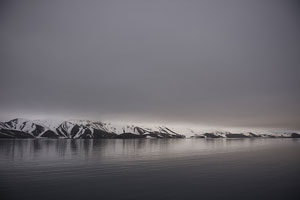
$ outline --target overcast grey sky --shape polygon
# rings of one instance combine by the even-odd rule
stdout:
[[[300,4],[295,0],[167,0],[85,0],[17,1],[1,1],[0,20],[1,60],[0,97],[0,120],[7,120],[13,117],[37,118],[42,117],[68,117],[107,120],[116,119],[181,123],[197,123],[226,126],[244,126],[300,128],[300,77]]]

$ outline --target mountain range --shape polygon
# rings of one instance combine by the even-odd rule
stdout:
[[[83,120],[70,120],[66,121],[52,120],[29,120],[20,118],[16,118],[6,122],[0,122],[0,138],[56,138],[89,139],[116,139],[139,138],[186,138],[185,134],[165,126],[144,127],[135,125],[119,125],[97,121]],[[191,138],[261,138],[269,137],[274,138],[300,138],[300,134],[296,133],[259,134],[250,132],[242,133],[236,133],[216,131],[215,132],[195,133],[195,131],[188,129],[191,133],[195,134]]]
[[[19,118],[4,122],[0,122],[0,138],[72,138],[76,139],[81,138],[109,138],[107,139],[124,138],[184,138],[185,136],[177,133],[166,127],[162,126],[157,127],[153,128],[149,128],[132,125],[114,126],[109,123],[105,123],[96,121],[82,120],[76,120],[64,121],[60,122],[48,120],[29,120]]]

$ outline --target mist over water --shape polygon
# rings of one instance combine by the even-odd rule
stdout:
[[[300,163],[299,159],[300,139],[161,139],[95,140],[83,139],[75,140],[63,139],[59,140],[43,139],[29,139],[27,140],[0,140],[0,192],[4,199],[121,199],[235,199],[296,199],[297,190],[300,178]]]

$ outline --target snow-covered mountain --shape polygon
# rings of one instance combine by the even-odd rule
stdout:
[[[264,134],[258,133],[247,132],[245,133],[237,133],[225,132],[218,131],[214,132],[208,132],[201,134],[196,134],[190,137],[195,138],[300,138],[300,134],[291,132],[275,133],[262,133]]]
[[[192,134],[191,138],[263,138],[267,137],[276,138],[299,138],[300,134],[291,132],[287,133],[254,133],[250,132],[240,133],[236,133],[220,131],[208,132],[201,132],[190,129],[192,128],[180,129],[172,128],[164,126],[146,126],[127,124],[122,124],[106,123],[97,121],[83,120],[70,120],[66,121],[60,120],[29,120],[18,118],[5,122],[0,122],[0,138],[75,138],[73,139],[82,138],[112,138],[110,139],[121,138],[123,139],[128,138],[184,138],[188,135]]]
[[[96,121],[82,120],[57,121],[41,120],[29,120],[18,118],[5,122],[0,122],[0,138],[75,138],[73,139],[80,138],[184,138],[185,136],[181,134],[177,133],[170,129],[166,127],[161,126],[148,128],[149,127],[142,127],[134,125],[113,125],[110,123],[105,123]]]

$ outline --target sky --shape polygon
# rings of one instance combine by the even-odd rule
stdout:
[[[76,0],[26,1],[4,0],[0,2],[0,92],[0,120],[4,121],[18,117],[33,119],[42,118],[74,118],[98,120],[109,120],[170,123],[177,124],[199,124],[212,126],[245,127],[274,127],[294,129],[300,129],[300,65],[300,3],[295,0],[161,0]]]

